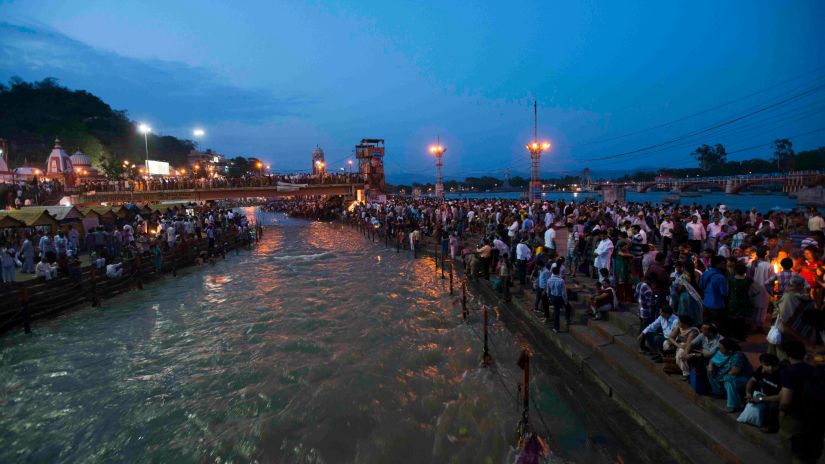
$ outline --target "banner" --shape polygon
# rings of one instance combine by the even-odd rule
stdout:
[[[169,163],[160,161],[148,160],[147,163],[147,168],[149,175],[157,175],[168,176],[170,173],[170,167]]]

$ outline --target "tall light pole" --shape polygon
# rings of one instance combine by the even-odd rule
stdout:
[[[541,199],[541,184],[539,176],[540,158],[543,151],[550,149],[550,142],[538,142],[537,131],[537,104],[534,100],[534,136],[532,142],[526,145],[531,157],[531,176],[528,197],[531,202],[539,202]]]
[[[138,131],[144,135],[145,147],[145,166],[147,175],[149,171],[149,167],[148,163],[149,159],[148,148],[148,133],[151,132],[151,127],[144,123],[141,123],[138,127]]]
[[[349,171],[350,175],[352,172],[353,162],[350,158],[347,163],[348,163]]]
[[[436,145],[430,147],[430,151],[435,155],[436,161],[436,175],[435,194],[436,198],[443,199],[444,193],[443,189],[442,168],[442,155],[446,152],[446,148],[440,144],[440,135],[438,141]]]

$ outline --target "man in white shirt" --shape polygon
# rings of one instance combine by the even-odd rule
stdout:
[[[610,269],[610,261],[614,247],[613,243],[607,236],[606,231],[599,230],[600,241],[597,247],[594,251],[595,258],[594,261],[594,265],[597,270],[604,268]]]
[[[658,362],[662,362],[662,353],[664,341],[667,340],[672,331],[678,326],[679,319],[673,313],[672,309],[667,305],[661,308],[659,317],[652,323],[643,329],[638,338],[640,342],[643,341],[649,350],[655,354],[654,361]]]
[[[46,261],[46,257],[44,255],[36,266],[35,269],[35,276],[44,280],[51,280],[55,278],[57,274],[57,270],[56,266],[50,264]]]
[[[509,258],[509,249],[505,243],[497,236],[496,237],[493,241],[493,247],[499,251],[499,255],[500,257],[504,256],[508,256]]]
[[[555,241],[556,233],[552,226],[545,231],[544,236],[544,246],[555,251],[556,247]]]
[[[702,243],[707,237],[706,229],[698,220],[700,219],[695,215],[691,217],[691,221],[686,226],[688,234],[688,241],[693,252],[697,254],[701,253],[702,249]]]
[[[817,210],[814,210],[808,222],[808,228],[810,232],[815,232],[822,231],[825,227],[825,221],[822,217]]]
[[[720,235],[723,231],[724,226],[720,223],[720,219],[718,216],[714,216],[712,223],[708,224],[707,229],[707,248],[711,249],[716,251],[718,247],[718,239]]]
[[[674,224],[670,217],[666,216],[661,223],[659,227],[660,234],[663,238],[663,251],[666,255],[671,248],[673,236]]]
[[[176,238],[176,231],[172,223],[168,223],[166,228],[165,230],[167,238],[168,245],[170,249],[174,249],[175,242]]]
[[[551,211],[547,211],[544,217],[544,219],[545,227],[549,229],[552,225],[554,221],[554,213]]]
[[[531,258],[532,252],[529,246],[523,241],[516,246],[517,274],[522,285],[526,285],[526,265],[527,261]]]

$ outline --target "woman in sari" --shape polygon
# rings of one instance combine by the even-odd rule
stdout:
[[[678,288],[677,292],[678,296],[677,316],[687,315],[696,325],[701,326],[702,322],[702,298],[698,291],[698,282],[697,273],[691,260],[685,260],[683,265],[684,269],[684,273],[677,277]]]
[[[736,412],[742,410],[745,387],[752,374],[753,369],[751,364],[738,345],[732,339],[723,339],[720,343],[720,349],[711,359],[708,366],[708,379],[714,395],[727,399],[727,412]]]
[[[620,302],[627,303],[632,300],[631,264],[633,257],[630,251],[630,243],[627,241],[620,241],[621,244],[615,260],[615,275],[617,290],[617,296]]]

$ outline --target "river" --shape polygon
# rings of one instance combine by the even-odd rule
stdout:
[[[0,462],[145,462],[424,463],[428,462],[507,463],[514,461],[513,432],[520,417],[515,393],[521,374],[515,362],[524,343],[492,315],[491,350],[497,367],[480,369],[481,341],[479,312],[472,312],[470,324],[462,322],[460,306],[448,292],[448,280],[434,279],[433,260],[387,250],[339,224],[315,223],[268,214],[260,216],[267,230],[259,246],[213,265],[191,269],[104,302],[100,309],[87,307],[35,325],[33,337],[14,332],[0,339],[0,438]],[[613,438],[593,429],[583,411],[562,398],[563,380],[546,372],[546,364],[534,361],[531,420],[549,438],[555,461],[608,462],[610,456],[622,451]]]

